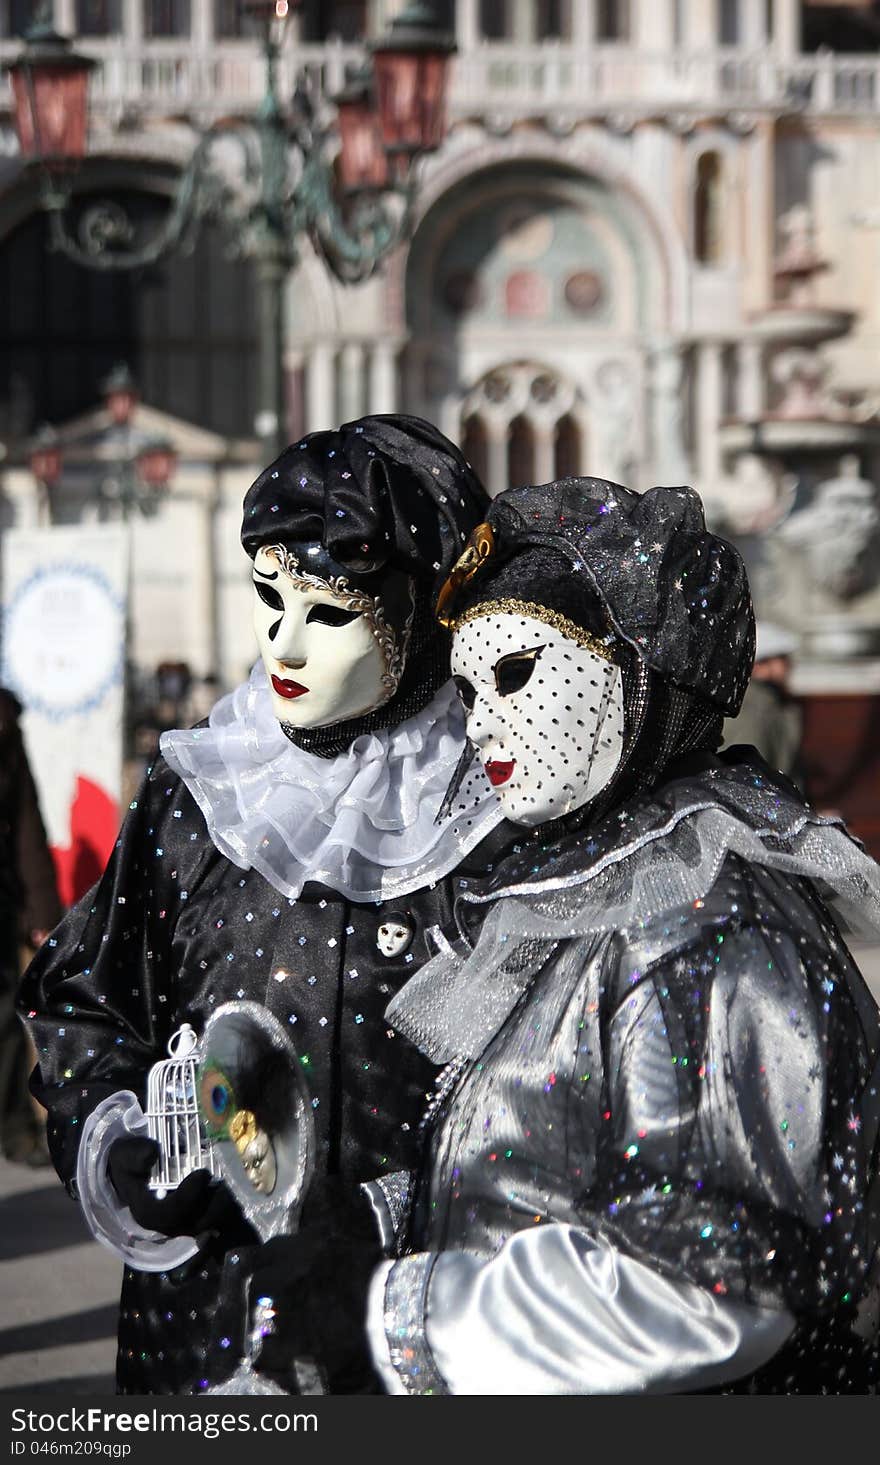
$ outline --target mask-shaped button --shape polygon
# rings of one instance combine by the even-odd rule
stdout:
[[[377,947],[383,956],[391,958],[401,955],[408,949],[412,942],[414,934],[413,922],[405,915],[396,913],[387,917],[378,927],[376,939]]]

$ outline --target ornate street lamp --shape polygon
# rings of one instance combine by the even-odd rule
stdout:
[[[12,65],[17,127],[24,159],[41,168],[41,205],[49,214],[51,246],[85,267],[103,270],[136,270],[187,244],[204,219],[216,220],[231,236],[237,254],[254,259],[258,283],[260,358],[258,410],[255,425],[268,461],[284,447],[284,285],[298,257],[299,240],[306,235],[335,276],[347,284],[365,279],[410,232],[413,214],[416,160],[443,142],[449,60],[455,48],[427,0],[412,0],[394,21],[387,38],[371,44],[373,67],[350,78],[337,104],[338,130],[325,123],[319,99],[303,80],[298,83],[289,109],[283,109],[278,97],[277,63],[286,20],[295,6],[292,0],[239,0],[240,9],[261,23],[265,76],[264,97],[252,118],[220,121],[203,132],[180,179],[171,209],[155,236],[140,244],[126,211],[114,200],[88,204],[80,211],[75,229],[70,226],[71,174],[58,168],[85,154],[88,64],[42,21],[28,33],[23,53]],[[246,201],[211,157],[219,139],[233,139],[242,151],[244,180],[257,194]]]
[[[22,156],[51,169],[81,159],[86,151],[88,123],[88,79],[97,62],[73,51],[70,41],[58,34],[51,23],[51,5],[43,5],[39,17],[28,31],[22,53],[8,68],[12,80],[15,124]]]
[[[433,7],[424,0],[412,0],[393,21],[388,35],[370,44],[374,65],[380,121],[384,146],[406,169],[418,154],[438,149],[446,129],[446,99],[448,64],[455,47],[453,39],[439,29]]]
[[[162,498],[167,492],[177,464],[177,453],[168,439],[156,437],[137,440],[131,430],[132,418],[139,399],[137,387],[127,365],[121,363],[114,367],[102,385],[104,402],[114,431],[109,435],[112,451],[106,461],[107,472],[96,488],[95,499],[105,507],[118,509],[123,521],[127,521],[134,509],[146,517],[155,516]],[[39,484],[51,518],[52,491],[60,480],[64,465],[63,453],[54,428],[45,423],[32,440],[28,461],[31,472]]]
[[[33,441],[28,461],[33,476],[46,491],[50,491],[59,480],[63,465],[63,459],[55,431],[50,425],[44,424],[37,433]]]
[[[119,426],[126,426],[130,421],[139,400],[139,393],[127,363],[117,363],[101,385],[104,402],[113,423]]]

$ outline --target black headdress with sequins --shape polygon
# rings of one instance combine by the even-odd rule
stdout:
[[[396,631],[412,602],[400,592],[406,577],[413,584],[415,608],[406,665],[396,693],[386,704],[365,716],[326,728],[308,730],[284,728],[291,740],[310,751],[331,757],[346,748],[357,735],[398,724],[425,707],[448,677],[448,637],[438,634],[432,615],[436,591],[458,557],[471,529],[485,515],[489,501],[482,485],[456,446],[428,422],[411,415],[367,416],[337,429],[313,433],[289,447],[259,475],[245,496],[241,540],[251,558],[261,547],[279,544],[301,556],[304,568],[325,578],[344,578],[350,587],[381,598],[388,621]]]
[[[700,496],[687,487],[656,487],[641,494],[597,478],[568,478],[551,484],[510,490],[494,500],[486,517],[490,533],[476,529],[474,551],[463,573],[455,571],[441,598],[444,622],[451,624],[470,606],[486,599],[515,595],[520,600],[540,603],[597,632],[608,632],[631,647],[641,662],[668,681],[718,708],[726,717],[737,714],[754,661],[755,623],[745,566],[736,548],[707,530]]]
[[[754,658],[755,623],[745,566],[736,548],[707,530],[700,496],[687,487],[657,487],[640,494],[600,478],[567,478],[550,484],[512,489],[496,498],[441,590],[437,611],[441,623],[452,630],[470,609],[491,603],[559,614],[603,640],[622,670],[626,724],[625,744],[617,773],[583,817],[598,818],[605,810],[651,785],[675,758],[700,750],[713,750],[720,743],[724,716],[736,715],[748,683]]]

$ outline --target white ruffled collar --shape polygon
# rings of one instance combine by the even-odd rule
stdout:
[[[286,738],[273,712],[264,667],[258,661],[248,680],[215,704],[206,727],[164,732],[159,746],[170,767],[179,774],[200,807],[213,843],[236,867],[257,869],[284,897],[297,898],[307,880],[318,881],[359,902],[401,898],[447,875],[501,820],[504,814],[480,764],[475,764],[463,782],[452,814],[437,826],[435,818],[465,743],[463,716],[452,682],[445,684],[425,709],[396,727],[357,737],[346,752],[327,760],[300,749]]]

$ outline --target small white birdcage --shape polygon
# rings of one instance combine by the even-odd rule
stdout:
[[[198,1062],[195,1055],[197,1036],[190,1024],[184,1023],[168,1041],[169,1058],[155,1063],[149,1072],[146,1115],[149,1135],[159,1144],[160,1155],[149,1183],[151,1189],[163,1192],[177,1187],[188,1174],[197,1169],[207,1168],[213,1175],[217,1173],[216,1157],[211,1143],[204,1132],[198,1106],[197,1085]]]

